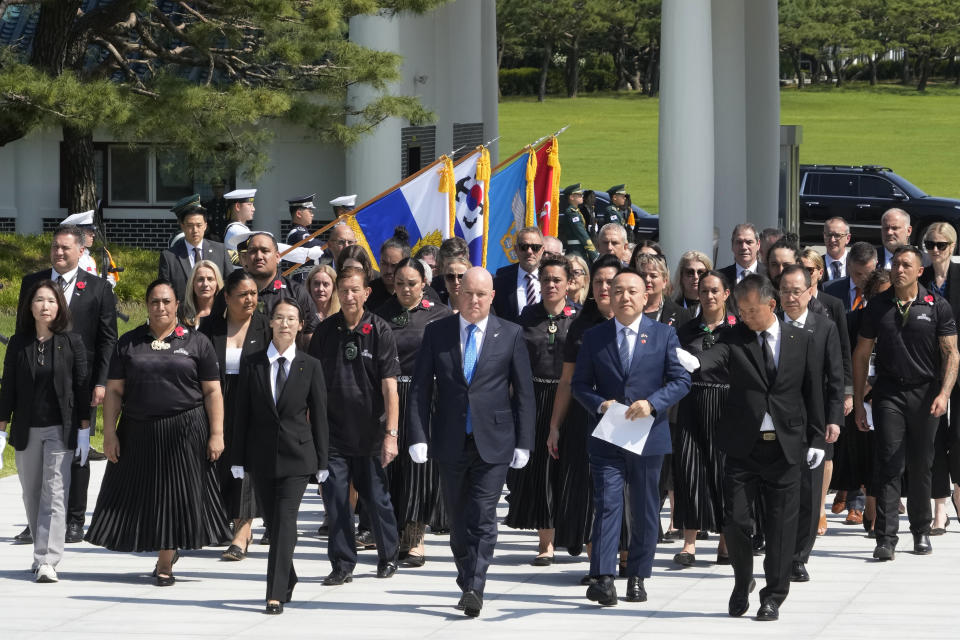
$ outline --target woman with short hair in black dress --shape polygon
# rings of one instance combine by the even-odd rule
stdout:
[[[255,495],[252,478],[248,474],[241,478],[235,478],[230,472],[236,415],[236,387],[243,363],[243,357],[268,347],[270,340],[270,330],[268,318],[257,310],[258,286],[253,277],[239,268],[228,275],[223,291],[226,308],[224,314],[208,318],[201,330],[211,341],[218,360],[221,386],[224,399],[224,451],[218,464],[221,494],[227,517],[233,521],[233,538],[230,545],[220,556],[225,561],[239,561],[245,558],[252,535],[251,531],[253,519],[262,516]]]
[[[424,267],[419,260],[407,257],[398,262],[393,279],[395,294],[375,313],[388,322],[396,342],[401,373],[397,379],[399,406],[398,450],[405,451],[411,443],[406,440],[406,403],[418,352],[427,324],[452,314],[447,306],[429,300],[424,295],[424,289],[428,285]],[[440,491],[439,470],[431,459],[426,464],[415,464],[409,456],[400,455],[389,465],[388,472],[390,494],[400,532],[400,556],[406,565],[418,567],[425,563],[424,536],[427,523],[435,531],[448,529],[447,519]]]
[[[528,464],[522,469],[510,469],[507,476],[509,510],[504,523],[514,529],[537,529],[539,538],[538,553],[532,564],[536,566],[547,566],[554,562],[554,525],[555,501],[557,497],[557,465],[547,448],[551,417],[564,361],[564,345],[569,329],[581,307],[569,301],[566,296],[568,283],[572,275],[572,264],[560,254],[546,253],[541,259],[538,272],[541,289],[541,302],[524,307],[518,322],[524,329],[524,337],[532,366],[536,403],[536,423],[535,444]]]
[[[202,334],[187,329],[177,321],[178,302],[171,282],[159,278],[149,285],[145,296],[149,322],[121,336],[110,364],[103,408],[104,452],[109,460],[86,541],[115,551],[132,552],[158,551],[158,562],[154,573],[157,586],[169,586],[175,583],[172,567],[178,549],[197,549],[227,539],[230,535],[219,492],[215,463],[223,451],[223,403],[216,355],[209,340]]]
[[[726,402],[730,383],[724,378],[698,371],[692,374],[691,392],[678,404],[677,437],[672,459],[675,500],[674,518],[677,527],[683,530],[684,545],[681,552],[674,556],[674,562],[682,566],[690,566],[694,563],[697,532],[702,531],[722,531],[724,510],[722,478],[724,459],[714,441],[716,424]],[[728,304],[731,293],[729,284],[721,272],[711,270],[701,276],[698,284],[700,313],[678,328],[678,338],[683,348],[696,356],[710,349],[737,321]],[[718,550],[718,563],[729,563],[722,534]]]

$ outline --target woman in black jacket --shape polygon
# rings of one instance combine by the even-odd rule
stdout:
[[[66,504],[75,449],[84,465],[89,449],[89,417],[90,395],[87,383],[86,352],[79,336],[68,332],[70,325],[69,309],[59,286],[47,279],[32,286],[19,310],[21,331],[13,336],[6,350],[0,398],[0,455],[6,443],[8,421],[14,416],[9,440],[16,451],[16,461],[29,528],[33,534],[34,548],[33,570],[37,582],[58,582],[56,567],[62,557],[66,530]]]

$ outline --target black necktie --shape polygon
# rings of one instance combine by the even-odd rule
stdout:
[[[277,359],[278,368],[276,378],[276,397],[275,402],[278,402],[287,378],[285,367],[286,360],[282,356]]]
[[[768,341],[770,335],[767,331],[763,331],[760,335],[761,339],[765,372],[767,377],[768,383],[773,384],[777,373],[777,369],[773,353],[770,345]]]
[[[201,251],[199,247],[194,247],[194,260],[195,258],[194,266],[195,266],[202,260],[202,256]]]
[[[833,279],[839,279],[841,276],[841,263],[838,261],[834,261],[831,265],[833,272]]]

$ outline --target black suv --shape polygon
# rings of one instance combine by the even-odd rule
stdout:
[[[960,200],[930,196],[890,169],[877,166],[800,165],[799,221],[801,242],[821,244],[823,240],[823,224],[827,219],[838,216],[843,217],[849,224],[853,241],[865,241],[880,245],[880,218],[886,210],[896,206],[910,213],[913,231],[912,244],[918,244],[927,226],[934,222],[945,221],[960,229]]]

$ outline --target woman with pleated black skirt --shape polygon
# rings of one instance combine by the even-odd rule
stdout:
[[[104,451],[109,461],[86,539],[90,543],[115,551],[134,552],[158,551],[158,560],[154,573],[157,586],[169,586],[175,583],[172,567],[178,549],[197,549],[230,537],[230,532],[222,504],[215,463],[223,451],[223,403],[216,355],[208,338],[177,323],[177,300],[171,283],[159,279],[147,287],[148,323],[125,334],[119,341],[110,364],[103,409]]]
[[[399,404],[398,450],[404,452],[409,446],[406,430],[406,405],[417,355],[427,324],[452,314],[449,308],[424,297],[424,290],[427,284],[425,270],[419,260],[407,257],[398,262],[394,276],[395,294],[375,312],[389,323],[396,343],[401,372],[397,381]],[[432,459],[424,464],[416,464],[406,455],[399,455],[388,467],[389,488],[398,526],[400,530],[400,559],[408,566],[422,567],[425,562],[424,536],[427,524],[435,531],[448,529],[447,517],[440,492],[439,471]]]
[[[533,371],[536,406],[535,444],[527,465],[521,469],[510,469],[507,476],[509,510],[504,523],[513,529],[537,529],[539,537],[538,553],[532,563],[535,567],[551,565],[554,558],[554,513],[557,494],[558,464],[547,449],[551,417],[563,364],[564,344],[570,327],[580,307],[567,300],[566,295],[568,282],[572,276],[572,266],[561,254],[544,254],[538,269],[542,302],[524,307],[518,322],[524,329],[524,337]]]
[[[678,404],[676,444],[672,458],[675,499],[674,517],[676,526],[683,530],[684,543],[682,551],[674,556],[674,562],[682,566],[691,566],[695,560],[696,535],[700,531],[721,532],[724,510],[722,482],[724,459],[715,442],[715,428],[726,402],[730,383],[724,378],[698,371],[692,374],[691,392]],[[700,314],[678,327],[678,338],[684,349],[697,356],[709,349],[738,322],[726,305],[731,292],[725,277],[717,271],[709,271],[699,279]],[[721,535],[717,563],[728,563],[724,540]]]

